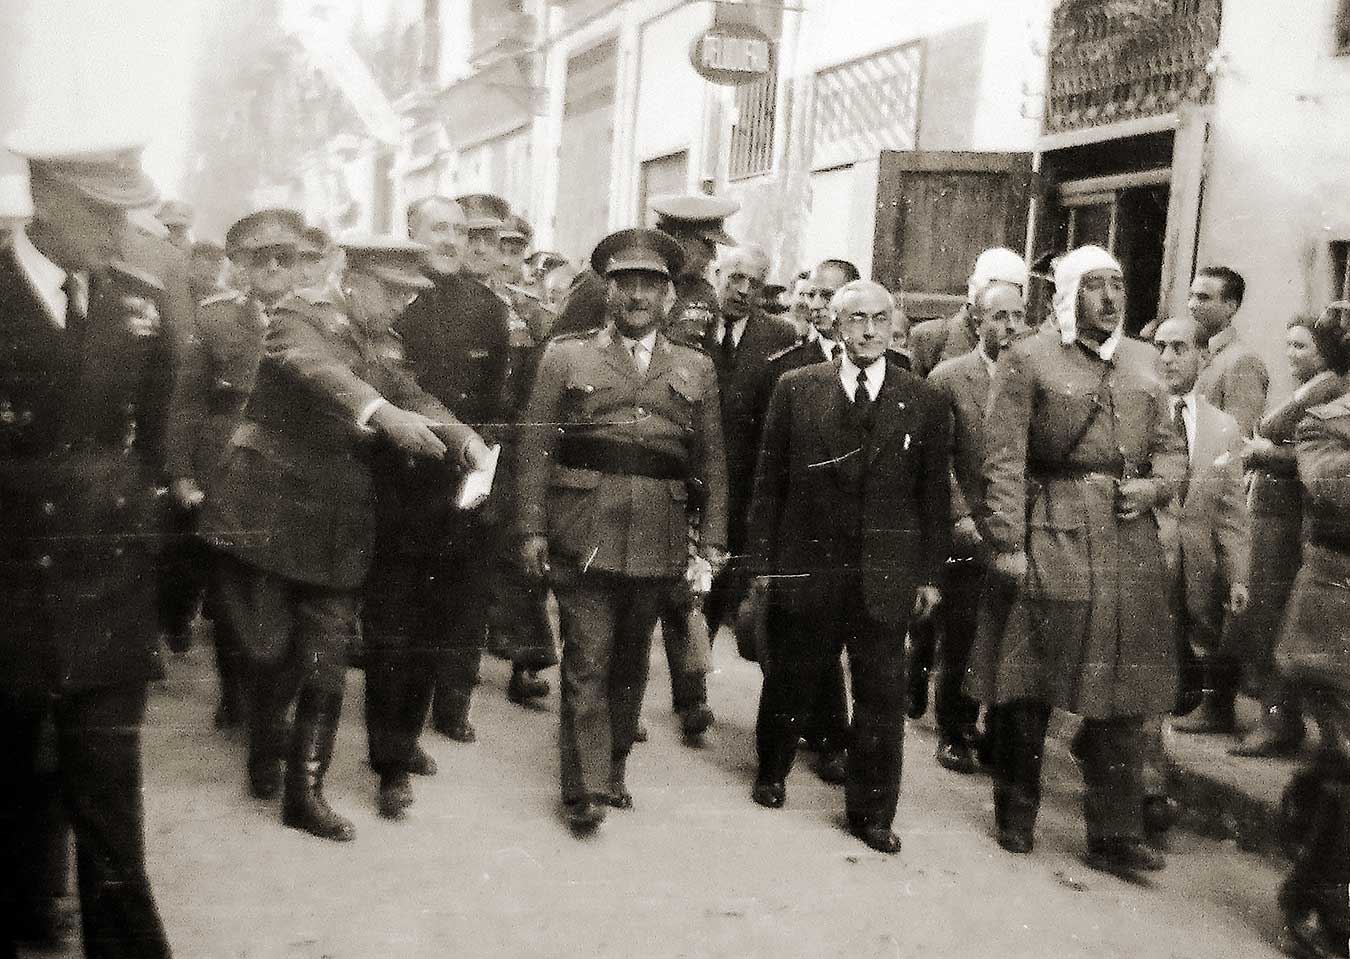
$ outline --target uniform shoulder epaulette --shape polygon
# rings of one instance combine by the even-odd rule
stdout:
[[[1350,415],[1350,396],[1343,396],[1326,403],[1311,407],[1307,411],[1308,415],[1324,420],[1335,419],[1343,416]]]
[[[223,303],[229,303],[242,304],[246,299],[245,294],[239,291],[230,289],[224,289],[207,296],[199,302],[199,306],[208,306]]]
[[[551,342],[579,341],[588,339],[592,337],[601,329],[598,327],[593,329],[572,331],[561,333],[550,337]]]

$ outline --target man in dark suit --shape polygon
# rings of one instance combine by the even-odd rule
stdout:
[[[488,455],[481,438],[415,384],[405,367],[392,321],[429,282],[417,271],[423,247],[410,241],[379,237],[345,242],[346,263],[340,304],[321,291],[298,291],[271,311],[255,388],[210,486],[202,520],[203,537],[220,551],[221,601],[237,629],[255,675],[251,709],[265,711],[273,737],[280,739],[292,688],[300,686],[290,745],[250,753],[250,785],[258,798],[270,798],[278,789],[281,750],[287,747],[282,822],[323,838],[346,842],[354,837],[353,824],[330,809],[321,790],[333,750],[343,695],[348,649],[359,634],[359,593],[370,567],[376,530],[370,458],[385,443],[404,455],[475,466]]]
[[[64,806],[75,837],[85,955],[167,957],[170,952],[145,869],[140,740],[148,682],[163,675],[157,636],[156,552],[163,531],[156,488],[166,479],[165,425],[181,337],[157,305],[164,291],[158,280],[135,270],[110,268],[120,250],[127,209],[153,204],[156,189],[140,170],[140,145],[96,145],[83,129],[60,142],[35,133],[15,134],[8,146],[29,161],[35,215],[27,233],[18,230],[0,258],[0,478],[4,520],[0,525],[0,594],[7,622],[0,634],[0,756],[4,756],[4,801],[0,805],[0,949],[12,955],[26,923],[27,884],[53,835],[42,825],[55,801]]]
[[[770,356],[763,381],[758,409],[767,410],[773,391],[782,375],[802,367],[835,360],[844,353],[836,320],[830,306],[833,296],[844,284],[860,278],[857,268],[849,261],[827,258],[810,272],[803,294],[809,329],[801,342]],[[842,784],[846,777],[848,722],[847,692],[841,656],[835,656],[822,672],[816,697],[804,726],[803,735],[808,747],[818,754],[817,773],[826,782]]]
[[[771,400],[755,477],[749,530],[751,566],[769,593],[769,655],[756,726],[759,767],[752,795],[761,806],[781,807],[801,728],[826,663],[846,648],[850,660],[854,713],[846,782],[848,829],[874,850],[897,853],[901,841],[891,829],[898,801],[903,747],[905,681],[904,635],[910,619],[930,616],[939,601],[938,579],[948,551],[950,434],[946,409],[936,391],[884,359],[894,323],[894,299],[884,287],[867,280],[842,286],[832,302],[845,352],[838,365],[817,364],[789,373],[780,382]]]
[[[984,421],[996,360],[1016,331],[1025,327],[1025,306],[1018,286],[995,280],[976,294],[968,307],[976,322],[977,346],[964,356],[941,362],[927,379],[948,402],[953,421],[952,554],[946,566],[943,589],[944,601],[938,616],[942,628],[935,707],[938,741],[935,757],[942,767],[965,775],[975,771],[976,722],[980,705],[961,690],[975,634],[985,572],[992,557],[978,528],[985,522],[983,489]]]
[[[715,362],[721,399],[722,427],[726,452],[728,492],[729,546],[733,558],[741,554],[746,540],[747,515],[764,410],[760,405],[769,357],[797,343],[797,332],[789,321],[763,314],[758,306],[770,263],[767,253],[759,247],[745,246],[729,249],[717,265],[721,314],[703,345]],[[714,633],[720,624],[733,620],[746,585],[740,563],[733,560],[718,576],[705,608],[710,631]]]
[[[604,817],[606,806],[632,807],[625,776],[647,678],[651,637],[660,611],[678,580],[692,577],[700,563],[717,568],[725,559],[726,490],[715,373],[710,359],[697,350],[671,343],[660,332],[681,258],[677,244],[656,230],[623,230],[604,239],[591,255],[594,272],[609,276],[615,322],[595,335],[555,338],[541,360],[524,420],[519,483],[519,514],[523,563],[535,576],[551,580],[559,603],[563,640],[560,723],[561,792],[569,824],[577,831],[593,830]],[[701,488],[704,499],[699,558],[688,555],[688,498],[692,488]]]
[[[363,622],[366,645],[366,722],[371,765],[381,778],[379,811],[388,818],[398,818],[412,801],[409,773],[430,774],[436,767],[416,745],[435,691],[442,714],[441,731],[458,741],[472,741],[476,734],[468,718],[470,699],[478,675],[498,546],[503,492],[495,483],[492,498],[478,510],[467,512],[452,509],[453,465],[435,461],[409,464],[401,454],[378,457],[375,470],[377,513],[376,555],[364,592]],[[505,422],[509,333],[505,305],[488,288],[460,273],[464,216],[455,200],[433,196],[414,202],[407,211],[410,236],[425,246],[420,266],[433,285],[421,291],[393,325],[418,384],[462,422],[476,427],[488,442],[498,441]]]

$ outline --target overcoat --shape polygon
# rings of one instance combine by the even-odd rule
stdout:
[[[1281,638],[1276,651],[1276,662],[1287,677],[1303,686],[1330,688],[1350,696],[1350,397],[1343,396],[1333,402],[1310,408],[1296,432],[1296,456],[1304,491],[1303,562],[1294,583]]]
[[[771,577],[771,602],[788,612],[818,618],[830,618],[841,595],[843,578],[861,571],[863,598],[871,619],[898,627],[909,620],[919,585],[938,585],[948,552],[950,475],[948,414],[938,394],[913,375],[890,364],[873,406],[874,423],[867,443],[850,447],[846,425],[851,405],[835,363],[819,363],[784,374],[770,402],[756,474],[749,523],[749,551],[752,572]],[[831,506],[846,497],[861,499],[861,552]]]
[[[591,336],[557,338],[546,347],[522,422],[518,490],[519,524],[523,536],[547,536],[551,556],[574,569],[639,578],[665,578],[683,575],[688,559],[688,498],[691,488],[703,497],[701,541],[705,547],[726,548],[727,490],[716,378],[710,358],[698,350],[674,344],[659,334],[646,373],[640,373],[612,327]],[[640,463],[647,476],[633,470]]]
[[[452,460],[474,433],[418,387],[403,365],[403,346],[390,328],[372,328],[350,317],[321,291],[303,291],[287,298],[272,310],[256,384],[244,416],[209,484],[211,492],[203,511],[201,534],[213,545],[255,567],[290,580],[337,590],[354,590],[364,581],[371,558],[375,523],[370,458],[377,436],[357,421],[379,398],[436,419]]]
[[[952,521],[971,518],[983,536],[983,528],[987,515],[984,492],[984,421],[992,379],[987,362],[977,348],[964,355],[941,362],[929,375],[927,381],[946,399],[952,420]],[[976,560],[985,566],[991,558],[987,544],[983,538],[974,550],[954,550],[953,559]]]
[[[973,649],[968,684],[971,694],[987,704],[1030,698],[1091,718],[1156,715],[1171,709],[1176,682],[1176,646],[1168,609],[1164,560],[1153,510],[1126,522],[1116,518],[1116,486],[1122,475],[1143,478],[1155,485],[1156,501],[1162,503],[1185,473],[1185,448],[1170,419],[1166,390],[1156,372],[1156,353],[1147,345],[1125,338],[1109,363],[1080,343],[1062,344],[1057,330],[1044,329],[1009,346],[999,358],[985,423],[987,527],[991,544],[998,552],[1026,551],[1029,565],[1003,631],[982,630]]]
[[[1292,585],[1301,563],[1302,493],[1294,445],[1295,429],[1311,407],[1330,402],[1345,393],[1345,378],[1327,370],[1299,388],[1290,398],[1264,414],[1255,432],[1275,444],[1274,451],[1250,456],[1246,464],[1253,469],[1249,502],[1251,533],[1249,588],[1251,601],[1242,621],[1241,635],[1249,650],[1248,661],[1267,664],[1278,639]]]
[[[147,288],[145,280],[110,270],[91,279],[88,309],[82,328],[59,328],[44,309],[11,250],[0,250],[0,595],[4,624],[0,631],[0,688],[20,695],[71,692],[153,679],[162,674],[157,634],[155,561],[162,534],[157,492],[164,482],[166,419],[178,357],[178,336],[156,306],[163,290]]]

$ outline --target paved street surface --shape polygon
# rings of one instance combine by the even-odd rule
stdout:
[[[842,790],[822,784],[800,760],[783,811],[764,810],[749,801],[758,668],[737,660],[729,642],[719,646],[710,695],[719,720],[707,749],[682,747],[668,704],[669,687],[658,647],[645,714],[652,738],[636,749],[629,773],[636,809],[612,813],[597,835],[574,839],[559,818],[556,779],[556,688],[544,711],[526,711],[505,701],[506,665],[488,658],[472,712],[480,742],[464,746],[427,732],[422,741],[440,764],[439,777],[415,780],[418,802],[404,823],[383,822],[374,811],[375,779],[365,766],[360,676],[352,672],[338,756],[326,793],[334,806],[355,820],[358,839],[348,846],[326,842],[280,826],[276,808],[249,799],[243,784],[241,737],[225,738],[210,728],[214,689],[207,644],[171,661],[169,682],[155,690],[145,738],[149,863],[171,940],[179,957],[335,957],[568,957],[642,959],[734,957],[1088,957],[1260,959],[1274,955],[1276,869],[1234,848],[1187,835],[1176,837],[1171,864],[1150,889],[1093,873],[1077,861],[1083,844],[1076,783],[1055,762],[1034,854],[1019,859],[994,844],[989,779],[948,774],[932,762],[932,729],[911,723],[899,822],[904,850],[893,859],[874,853],[842,831]]]

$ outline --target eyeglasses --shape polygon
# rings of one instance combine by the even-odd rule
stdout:
[[[279,268],[286,269],[293,267],[296,261],[296,254],[293,250],[282,247],[267,247],[254,250],[250,253],[250,264],[257,269],[275,263]]]

